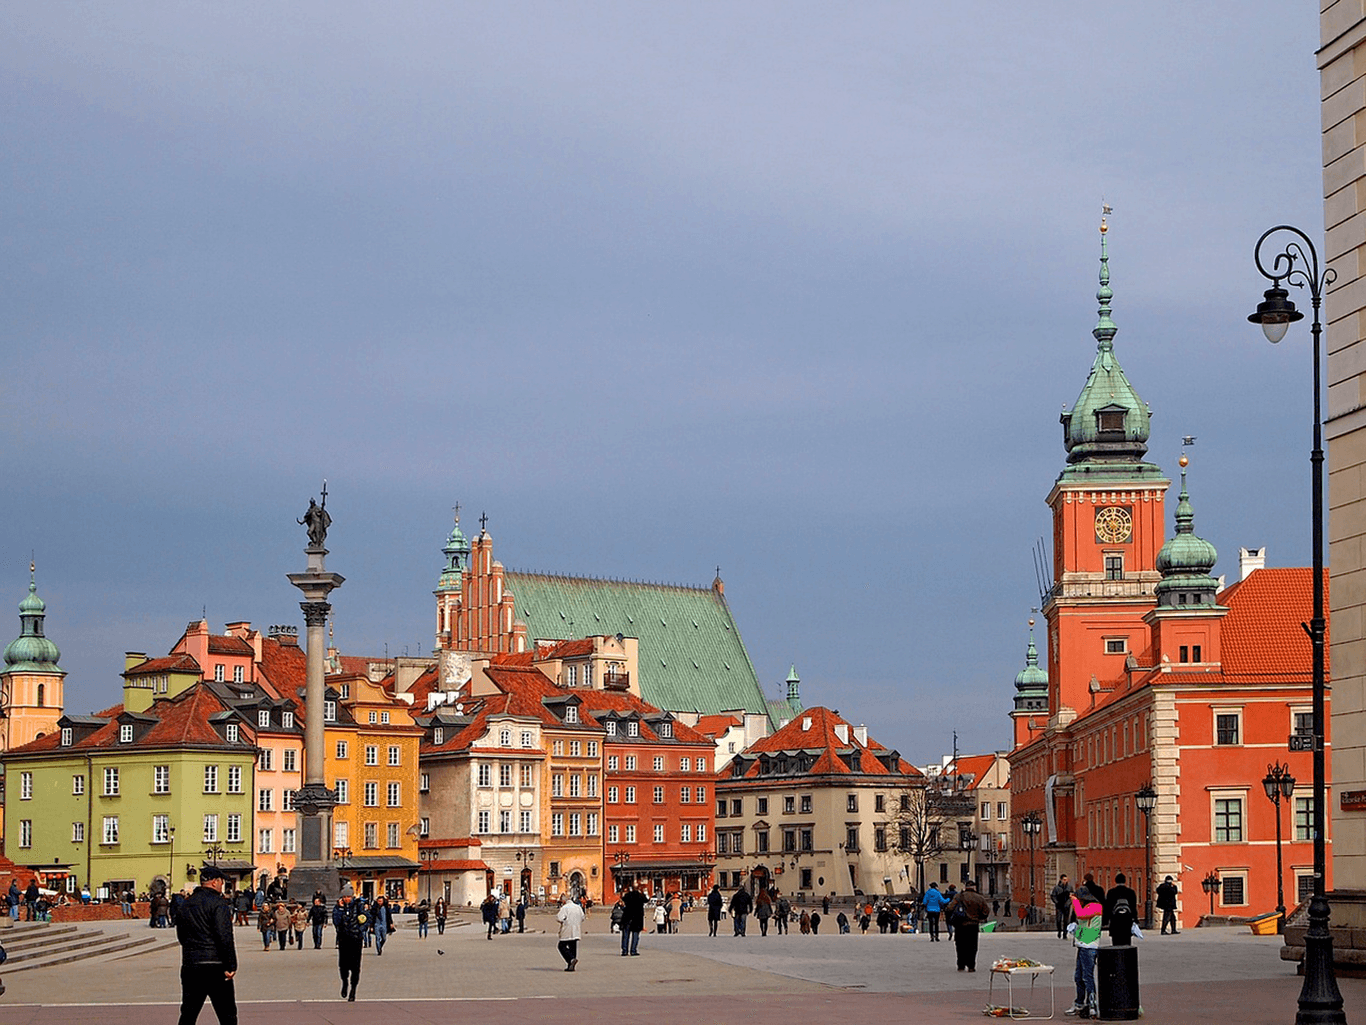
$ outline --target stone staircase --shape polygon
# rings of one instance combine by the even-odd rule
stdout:
[[[113,955],[132,956],[177,945],[173,941],[158,943],[160,935],[135,936],[124,930],[106,932],[98,928],[83,925],[42,923],[18,923],[0,933],[8,958],[0,970],[3,975]]]

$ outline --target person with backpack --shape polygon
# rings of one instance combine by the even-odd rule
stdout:
[[[790,921],[791,909],[790,903],[786,897],[779,893],[775,906],[775,921],[777,934],[784,935],[788,933],[788,926]]]
[[[353,884],[345,882],[333,913],[333,922],[336,929],[339,974],[341,979],[341,996],[354,1003],[360,974],[363,938],[369,928],[369,917],[363,904],[355,901]]]
[[[977,892],[975,882],[967,881],[961,893],[955,895],[946,908],[946,919],[954,935],[957,958],[957,967],[959,971],[975,972],[980,925],[990,920],[990,904]]]
[[[1086,886],[1073,893],[1071,897],[1073,920],[1067,928],[1077,949],[1076,967],[1074,974],[1076,997],[1074,1004],[1064,1012],[1087,1019],[1098,1012],[1095,970],[1097,953],[1102,929],[1103,905]]]

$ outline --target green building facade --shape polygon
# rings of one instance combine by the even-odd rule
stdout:
[[[114,894],[128,887],[141,894],[168,882],[172,890],[193,885],[204,862],[215,862],[241,878],[252,875],[253,775],[257,753],[252,733],[239,714],[224,707],[206,687],[196,686],[173,701],[159,701],[142,713],[116,708],[96,716],[63,715],[56,731],[4,755],[10,792],[5,811],[7,858],[42,875],[50,882],[74,890],[87,883],[94,894],[107,885]]]

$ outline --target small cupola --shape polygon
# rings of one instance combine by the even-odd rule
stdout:
[[[1214,606],[1219,583],[1209,574],[1217,560],[1217,551],[1212,544],[1194,534],[1194,514],[1189,498],[1186,481],[1188,458],[1183,455],[1179,461],[1181,469],[1181,489],[1175,517],[1175,534],[1164,543],[1155,560],[1156,569],[1162,574],[1162,580],[1155,586],[1158,607],[1196,605]]]
[[[1016,695],[1014,700],[1015,710],[1021,712],[1039,712],[1047,710],[1048,698],[1048,672],[1039,666],[1038,654],[1033,634],[1034,621],[1031,617],[1029,621],[1030,630],[1026,656],[1026,666],[1015,678]]]

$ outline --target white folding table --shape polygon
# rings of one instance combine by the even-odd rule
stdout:
[[[1008,989],[1008,1017],[1016,1020],[1027,1019],[1038,1019],[1042,1020],[1054,1018],[1056,1009],[1054,983],[1054,965],[1031,965],[1008,968],[992,968],[989,986],[989,1006],[993,1006],[992,997],[995,976],[999,974],[1006,977]],[[1038,974],[1048,974],[1050,982],[1050,1013],[1046,1016],[1034,1013],[1028,1008],[1023,1009],[1024,1013],[1017,1014],[1013,993],[1013,981],[1016,974],[1029,974],[1031,979],[1030,998],[1032,1004]]]

